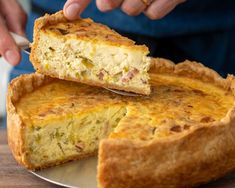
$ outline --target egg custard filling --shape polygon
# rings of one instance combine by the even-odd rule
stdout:
[[[156,74],[151,76],[152,92],[150,96],[130,97],[120,96],[103,89],[72,82],[59,80],[56,79],[38,88],[32,92],[26,94],[15,104],[17,112],[25,124],[25,129],[24,137],[28,160],[35,168],[43,166],[49,166],[53,163],[59,163],[95,154],[98,148],[99,141],[104,138],[108,138],[118,139],[125,138],[137,140],[148,141],[152,139],[158,139],[182,132],[190,129],[196,125],[209,123],[221,120],[232,106],[234,101],[232,94],[214,85],[194,79],[177,76],[173,76],[161,74]]]

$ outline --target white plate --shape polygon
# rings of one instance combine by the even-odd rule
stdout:
[[[42,179],[52,183],[55,184],[66,187],[73,188],[96,188],[97,186],[96,180],[97,166],[97,157],[93,157],[85,159],[68,163],[54,167],[53,167],[39,171],[34,172],[30,171],[32,173]],[[235,173],[231,173],[223,178],[200,187],[201,188],[230,188],[235,187]]]
[[[29,171],[40,178],[52,183],[62,186],[66,187],[75,188],[73,187],[80,188],[96,188],[97,186],[96,182],[97,164],[97,157],[93,157],[89,158],[77,161],[71,162],[65,164],[35,172]]]

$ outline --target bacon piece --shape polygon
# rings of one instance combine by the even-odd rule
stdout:
[[[79,152],[83,151],[84,147],[85,147],[84,143],[80,141],[81,142],[79,142],[76,144],[75,145],[77,151]]]
[[[181,132],[182,130],[181,126],[177,125],[175,125],[169,129],[172,131],[175,132]]]
[[[122,77],[122,82],[129,82],[135,75],[139,73],[139,70],[135,68],[133,69],[127,73],[127,74]]]
[[[98,72],[97,77],[100,79],[98,80],[103,80],[104,76],[104,75],[108,73],[106,70],[102,69],[101,69],[99,73]]]
[[[215,121],[212,117],[208,116],[203,117],[200,121],[202,123],[207,123]]]

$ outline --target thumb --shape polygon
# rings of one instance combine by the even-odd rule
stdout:
[[[10,34],[9,34],[8,30],[5,25],[4,22],[4,21],[0,15],[0,56],[2,55],[10,64],[15,65],[19,63],[21,58],[19,50]]]
[[[66,18],[70,20],[74,20],[80,18],[80,15],[88,5],[89,4],[91,0],[67,0],[67,1],[64,6],[63,11]]]

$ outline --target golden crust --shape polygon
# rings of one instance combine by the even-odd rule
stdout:
[[[63,14],[63,11],[60,11],[52,15],[46,14],[43,17],[39,18],[35,21],[34,32],[36,34],[42,29],[55,29],[54,27],[58,26],[59,27],[63,27],[64,31],[66,35],[62,32],[60,31],[52,32],[58,36],[68,37],[72,37],[70,36],[65,36],[70,33],[71,33],[73,38],[74,37],[79,38],[85,40],[94,41],[98,39],[99,40],[105,43],[110,44],[114,46],[122,46],[131,47],[132,49],[141,50],[148,52],[148,50],[147,46],[143,45],[135,45],[134,41],[126,37],[122,36],[118,33],[106,26],[105,25],[93,22],[94,21],[89,18],[85,19],[79,19],[71,22],[66,19]],[[35,34],[33,42],[37,40],[37,34],[36,36]],[[73,31],[73,24],[77,24],[76,26]],[[76,28],[76,27],[80,27],[81,31]]]
[[[225,117],[218,121],[202,125],[195,125],[191,130],[156,140],[145,141],[125,139],[105,139],[100,144],[99,150],[98,179],[99,186],[103,188],[140,187],[188,187],[198,185],[216,179],[229,172],[235,168],[235,132],[234,128],[235,118],[235,107],[233,106],[229,111]],[[9,145],[17,161],[28,168],[36,168],[28,162],[23,142],[24,124],[17,112],[14,104],[25,94],[30,92],[46,83],[53,81],[54,79],[37,73],[20,77],[12,81],[8,89],[7,101],[8,123],[8,139]],[[234,77],[230,74],[225,80],[216,73],[200,64],[188,61],[175,65],[171,62],[167,60],[158,58],[152,60],[152,67],[149,74],[160,73],[173,74],[178,76],[189,77],[211,83],[235,95],[235,84]],[[51,164],[41,167],[51,166]],[[68,159],[71,160],[78,158]]]
[[[126,187],[134,188],[151,187],[162,187],[167,188],[180,187],[178,188],[195,186],[218,178],[233,170],[235,167],[234,155],[235,157],[234,133],[234,117],[233,117],[212,126],[199,127],[185,134],[174,137],[151,142],[147,142],[133,141],[125,139],[118,140],[114,139],[108,139],[101,141],[99,149],[98,175],[99,187],[119,188]]]
[[[210,123],[206,125],[196,125],[193,129],[169,137],[165,137],[157,140],[145,141],[125,139],[105,139],[99,144],[98,167],[98,172],[97,176],[98,182],[100,188],[122,188],[127,187],[131,188],[154,187],[175,188],[190,187],[205,183],[209,181],[214,180],[235,169],[235,129],[234,125],[235,121],[235,106],[233,106],[224,118],[219,121]],[[225,80],[214,71],[194,62],[186,61],[177,65],[168,60],[158,58],[153,59],[151,73],[169,73],[181,76],[197,79],[211,83],[230,91],[235,95],[234,86],[235,82],[234,77],[230,74]]]
[[[227,79],[223,79],[217,72],[211,69],[206,67],[202,64],[197,62],[192,62],[188,60],[185,61],[177,64],[175,64],[171,61],[163,58],[152,58],[151,61],[151,67],[149,73],[154,73],[152,74],[159,73],[167,74],[169,73],[173,74],[177,76],[183,76],[194,79],[200,80],[207,83],[211,83],[228,90],[231,85],[231,81],[234,80],[234,76],[230,75],[228,75]]]
[[[7,99],[7,128],[8,140],[8,144],[16,160],[28,168],[33,168],[33,167],[28,160],[26,151],[25,150],[25,145],[23,137],[25,125],[21,118],[17,112],[15,107],[15,103],[20,100],[21,97],[25,94],[31,92],[36,88],[40,87],[42,85],[51,81],[52,81],[52,78],[47,77],[40,74],[34,73],[36,74],[27,75],[23,75],[18,78],[19,79],[15,79],[9,84],[8,88]]]

